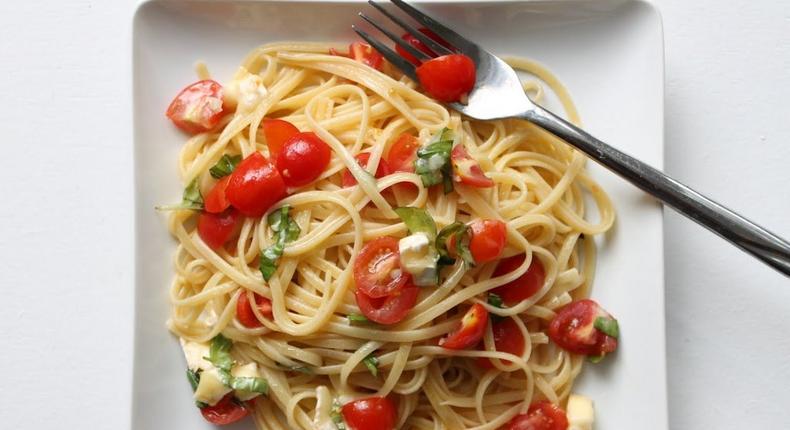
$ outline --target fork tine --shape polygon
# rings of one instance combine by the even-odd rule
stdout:
[[[394,51],[367,33],[359,29],[354,25],[352,23],[352,29],[363,39],[373,47],[387,59],[391,63],[400,69],[405,74],[415,81],[418,81],[416,74],[414,65],[410,62],[402,57]]]
[[[438,43],[402,20],[388,11],[380,5],[372,0],[368,0],[368,3],[390,19],[427,46],[434,52],[440,55],[453,54],[454,52],[446,47]]]
[[[468,53],[482,49],[473,42],[459,35],[459,34],[410,5],[401,0],[391,0],[392,3],[439,36],[462,51]]]
[[[423,52],[415,48],[410,44],[401,38],[395,35],[367,16],[360,12],[359,15],[361,17],[376,28],[385,35],[391,40],[403,48],[416,58],[420,60],[424,60],[429,58],[429,56]]]

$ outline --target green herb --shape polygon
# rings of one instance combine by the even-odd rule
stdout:
[[[313,369],[307,366],[303,366],[295,365],[292,366],[279,363],[276,363],[278,366],[287,369],[287,370],[302,373],[308,375],[314,375],[315,373]]]
[[[204,206],[203,196],[202,195],[196,178],[186,187],[182,195],[182,200],[181,204],[158,206],[155,209],[164,211],[185,209],[192,210],[203,210]]]
[[[223,155],[219,161],[215,165],[209,169],[211,176],[218,179],[231,174],[242,159],[240,155],[233,156]]]
[[[370,322],[368,318],[367,319],[364,315],[353,313],[350,314],[346,316],[350,324],[354,325],[357,324],[366,324]]]
[[[594,323],[594,328],[595,328],[607,335],[614,338],[619,338],[619,326],[617,320],[610,317],[597,317]]]
[[[286,244],[298,238],[301,231],[299,226],[289,215],[290,206],[286,205],[269,214],[267,218],[267,222],[275,234],[275,243],[262,251],[260,259],[259,267],[264,279],[268,281],[272,277],[276,270],[278,260],[282,255]]]
[[[187,369],[186,374],[188,380],[192,388],[193,392],[197,389],[200,379],[200,375],[199,371],[196,371],[191,369]],[[197,400],[195,403],[197,407],[202,409],[208,405],[204,403]]]
[[[596,364],[602,361],[605,356],[606,355],[599,355],[597,356],[589,356],[587,357],[588,361],[594,364]]]
[[[426,210],[420,208],[410,207],[397,207],[395,211],[408,228],[411,234],[420,233],[425,233],[432,240],[437,236],[437,228],[435,222],[431,217]]]
[[[491,305],[498,308],[504,308],[504,306],[503,299],[498,295],[494,293],[490,293],[488,294],[487,303]]]
[[[259,393],[264,394],[268,394],[268,383],[264,378],[256,377],[233,377],[229,386],[235,390]]]
[[[373,354],[369,354],[364,360],[363,358],[363,362],[368,369],[374,377],[378,377],[378,367],[379,361]]]
[[[230,351],[232,347],[232,341],[221,334],[219,334],[213,338],[210,345],[209,357],[204,357],[219,369],[225,372],[230,372],[233,365],[234,361],[230,354]]]
[[[451,130],[445,128],[437,133],[429,144],[421,148],[417,152],[417,158],[415,161],[415,172],[420,176],[424,186],[428,187],[434,185],[442,183],[445,194],[453,191],[452,176],[451,154],[453,142],[453,135]]]
[[[439,265],[448,265],[452,264],[456,261],[449,253],[447,246],[448,241],[452,236],[455,240],[455,251],[458,256],[462,258],[467,268],[475,266],[475,261],[469,248],[470,234],[470,230],[468,226],[459,222],[454,222],[441,230],[438,235],[435,242],[436,247],[439,254]]]
[[[346,426],[341,413],[341,406],[337,400],[333,401],[333,406],[330,413],[330,417],[338,430],[347,430]]]

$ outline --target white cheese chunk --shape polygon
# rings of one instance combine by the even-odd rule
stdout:
[[[313,428],[317,430],[337,430],[335,425],[331,418],[332,402],[333,402],[331,394],[329,390],[326,386],[319,386],[316,390],[316,395],[317,401],[315,409],[315,415],[313,421]]]
[[[259,75],[250,73],[246,68],[240,67],[233,79],[224,89],[225,99],[229,105],[237,105],[237,111],[244,113],[254,110],[268,92],[267,88],[263,83],[262,79]]]
[[[414,284],[418,286],[428,286],[436,284],[437,274],[437,264],[438,256],[430,245],[431,241],[429,237],[423,233],[416,233],[399,240],[399,249],[401,266],[405,271],[412,275]]]
[[[236,365],[231,370],[231,375],[235,377],[245,377],[258,378],[260,375],[256,362],[251,362],[244,365]],[[235,390],[234,394],[236,398],[242,401],[250,400],[260,395],[260,393],[243,390]]]
[[[594,412],[592,400],[584,396],[572,394],[569,397],[566,412],[569,424],[568,430],[592,430],[592,426],[594,421]]]
[[[232,389],[224,385],[219,373],[219,369],[214,367],[203,371],[200,376],[200,381],[194,395],[195,400],[212,406],[217,404],[224,396],[232,391]]]
[[[203,357],[209,357],[209,346],[207,343],[203,343],[190,341],[186,341],[182,338],[179,339],[186,359],[188,368],[196,371],[199,370],[206,370],[214,366]]]

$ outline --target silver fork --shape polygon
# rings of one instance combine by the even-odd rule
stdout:
[[[526,120],[557,136],[644,191],[782,273],[790,277],[790,243],[783,239],[650,166],[610,146],[556,115],[531,101],[523,90],[516,72],[501,59],[401,0],[391,0],[397,7],[450,44],[453,48],[448,48],[428,37],[402,19],[375,2],[368,0],[370,4],[400,27],[422,42],[438,55],[461,53],[471,57],[476,64],[477,78],[475,89],[470,93],[467,104],[450,103],[449,106],[471,118],[482,120],[517,118]],[[415,66],[384,44],[369,34],[352,25],[356,32],[401,71],[417,82]],[[420,60],[431,59],[429,55],[415,48],[360,11],[359,15],[389,38]]]

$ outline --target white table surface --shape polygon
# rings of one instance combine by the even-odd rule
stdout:
[[[0,168],[0,348],[0,368],[4,369],[0,393],[0,427],[7,429],[129,429],[131,384],[133,260],[131,127],[130,123],[131,19],[137,1],[0,1],[0,146],[4,155]],[[666,48],[666,164],[668,172],[786,237],[790,235],[790,1],[763,0],[738,6],[714,0],[654,0],[664,17]],[[666,213],[666,286],[670,423],[673,429],[787,428],[790,418],[790,281],[679,216]]]

